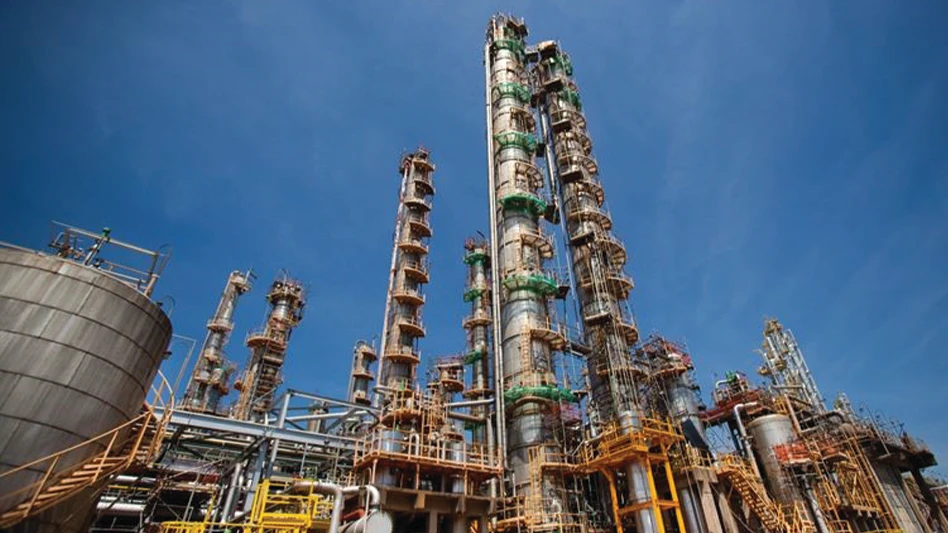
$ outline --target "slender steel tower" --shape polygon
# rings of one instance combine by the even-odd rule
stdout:
[[[396,224],[391,268],[382,335],[378,395],[383,413],[381,419],[382,437],[390,442],[406,441],[410,434],[419,430],[421,415],[422,395],[417,386],[417,367],[420,362],[419,339],[426,335],[422,320],[422,310],[425,302],[424,287],[429,281],[428,260],[428,240],[432,234],[429,217],[432,205],[430,197],[436,193],[431,179],[435,169],[427,150],[421,148],[403,157],[400,168],[402,178]],[[395,479],[386,472],[380,472],[374,481],[383,485],[395,484]]]
[[[592,142],[587,132],[578,87],[573,79],[571,61],[555,42],[548,41],[537,45],[534,73],[539,95],[538,100],[544,139],[551,143],[557,181],[571,256],[577,298],[580,305],[585,340],[591,351],[587,360],[594,423],[617,422],[620,432],[633,432],[641,427],[642,410],[639,402],[631,351],[640,336],[626,303],[634,284],[624,272],[627,255],[625,245],[612,234],[612,219],[605,207],[605,195],[599,179],[599,166],[592,154]],[[624,468],[626,475],[629,501],[634,505],[644,506],[655,497],[651,493],[648,467],[643,460],[630,457]],[[658,513],[646,507],[635,513],[638,533],[654,533],[657,529]]]
[[[770,378],[774,386],[787,394],[810,405],[814,412],[821,413],[826,412],[825,401],[808,367],[804,356],[791,331],[783,326],[776,318],[765,319],[762,345],[759,352],[764,361],[764,365],[758,371],[761,375]]]
[[[371,384],[375,377],[370,366],[377,360],[377,355],[371,344],[363,340],[359,340],[356,344],[353,351],[353,361],[347,395],[349,402],[367,406],[371,404]]]
[[[191,411],[213,413],[218,413],[220,399],[229,392],[229,379],[235,368],[224,356],[224,348],[234,327],[233,314],[239,297],[250,290],[253,277],[251,270],[244,273],[235,270],[229,276],[215,313],[206,326],[208,331],[188,386],[182,408]]]
[[[539,219],[550,212],[542,194],[544,179],[535,162],[538,145],[535,135],[536,122],[530,104],[532,95],[527,67],[525,41],[527,29],[523,21],[504,15],[495,15],[489,22],[485,49],[486,91],[488,119],[489,185],[493,271],[493,314],[497,375],[495,394],[498,399],[498,426],[505,426],[498,437],[505,449],[510,485],[516,503],[515,510],[498,523],[498,529],[518,529],[528,525],[533,530],[579,531],[576,517],[568,512],[568,496],[562,475],[543,467],[543,457],[563,455],[563,448],[554,434],[554,426],[547,415],[557,402],[575,400],[572,394],[557,385],[552,352],[565,348],[565,338],[550,321],[549,299],[559,293],[559,283],[545,268],[545,262],[553,257],[553,244],[541,231]]]
[[[467,352],[464,359],[465,364],[470,366],[470,383],[464,392],[465,398],[475,401],[487,400],[493,396],[493,386],[491,382],[490,334],[491,316],[490,258],[489,244],[485,239],[470,238],[465,243],[464,263],[468,266],[468,278],[463,300],[471,304],[471,314],[464,319],[462,327],[466,330],[467,344]],[[486,424],[471,423],[472,443],[482,450],[490,448]],[[473,408],[472,414],[487,420],[489,412],[486,405]]]
[[[424,287],[429,281],[428,260],[428,240],[432,234],[429,218],[432,203],[430,198],[435,192],[431,179],[435,168],[429,158],[429,151],[420,148],[414,152],[403,157],[401,167],[402,181],[385,315],[381,345],[382,356],[379,370],[381,397],[386,400],[392,400],[401,391],[415,390],[417,366],[421,360],[417,341],[426,334],[422,322],[422,310],[425,302]]]
[[[274,281],[266,298],[271,307],[265,327],[262,331],[252,332],[248,335],[246,343],[251,352],[244,374],[234,387],[240,391],[240,396],[234,408],[233,417],[242,420],[262,418],[271,408],[275,390],[282,381],[281,373],[291,332],[300,322],[305,304],[304,290],[301,283],[283,275]]]

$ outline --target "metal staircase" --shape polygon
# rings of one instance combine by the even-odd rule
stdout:
[[[161,402],[163,415],[158,417],[153,404],[146,403],[138,416],[108,431],[78,444],[0,474],[0,482],[42,472],[38,480],[5,494],[0,495],[0,530],[11,527],[26,519],[67,500],[85,490],[103,487],[112,477],[137,464],[147,464],[156,454],[160,445],[165,427],[172,410],[170,402]],[[152,389],[156,399],[160,399],[162,390],[171,390],[162,375],[160,389]],[[64,466],[69,460],[75,463]],[[76,456],[84,458],[75,461]]]
[[[718,476],[726,480],[748,506],[759,518],[767,531],[778,533],[796,533],[791,525],[784,516],[780,506],[770,499],[761,481],[754,473],[744,459],[731,455],[724,455],[719,458],[716,469]]]

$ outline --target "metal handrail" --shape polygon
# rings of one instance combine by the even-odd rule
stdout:
[[[153,398],[151,403],[145,402],[142,413],[112,429],[75,445],[1,473],[0,481],[13,475],[48,463],[40,480],[0,496],[0,501],[5,501],[15,497],[30,494],[28,498],[0,511],[0,528],[12,526],[35,512],[45,509],[89,485],[93,484],[139,460],[148,460],[156,454],[163,433],[173,409],[174,399],[172,387],[162,373],[158,372],[159,387],[151,386]],[[57,498],[51,498],[43,502],[38,502],[39,497],[48,489],[89,465],[96,465],[94,475],[83,483],[77,484],[70,490],[59,493]],[[58,472],[56,468],[63,457],[82,448],[101,445],[107,441],[105,449]],[[155,435],[145,449],[145,454],[141,454],[146,435],[154,427]],[[119,435],[136,425],[140,425],[139,431],[127,435],[119,442]],[[155,404],[164,409],[160,419],[155,412]],[[121,461],[113,465],[105,465],[108,459],[117,459]],[[27,508],[17,511],[18,506],[28,502]],[[168,398],[166,402],[164,397],[166,391]]]
[[[406,203],[413,202],[418,202],[424,205],[430,209],[433,207],[432,201],[426,197],[413,194],[406,197]]]
[[[382,433],[374,432],[362,440],[356,448],[356,462],[360,461],[376,452],[408,458],[415,460],[426,460],[443,465],[473,466],[491,468],[497,466],[488,453],[480,451],[469,443],[465,443],[457,449],[452,449],[444,445],[448,442],[442,439],[433,444],[411,442],[401,439],[383,437]],[[462,460],[449,458],[451,453],[458,453]],[[401,448],[408,451],[393,451]],[[422,408],[419,404],[416,408]]]
[[[411,245],[424,250],[426,254],[429,246],[420,239],[413,239],[409,237],[404,237],[398,242],[399,246],[406,245]]]

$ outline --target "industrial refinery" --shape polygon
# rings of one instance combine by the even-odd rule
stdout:
[[[392,181],[398,181],[390,265],[382,317],[365,318],[366,339],[353,339],[352,353],[317,356],[351,359],[346,398],[285,386],[282,369],[294,353],[293,332],[320,325],[306,322],[306,306],[319,306],[319,280],[299,279],[287,271],[265,280],[241,264],[213,284],[217,307],[207,309],[206,329],[177,396],[166,361],[173,322],[153,294],[165,268],[175,268],[167,253],[119,240],[109,228],[98,232],[56,223],[48,251],[0,244],[0,530],[13,532],[310,533],[948,533],[948,484],[929,473],[938,460],[911,428],[893,425],[855,409],[847,396],[825,397],[789,325],[769,316],[747,330],[759,330],[758,360],[759,368],[735,369],[714,383],[699,383],[694,372],[707,360],[675,338],[640,332],[630,306],[635,285],[626,267],[631,251],[614,229],[600,170],[569,53],[555,40],[533,39],[520,18],[499,14],[489,19],[483,53],[489,219],[470,214],[471,237],[464,242],[433,241],[432,211],[443,208],[437,201],[437,165],[451,166],[424,147],[392,158]],[[466,284],[453,288],[467,311],[456,332],[430,331],[425,322],[426,286],[442,283],[428,259],[431,245],[451,249],[466,271]],[[459,354],[421,354],[427,336],[459,334],[467,340]],[[250,299],[268,308],[263,322],[238,330],[234,311]]]

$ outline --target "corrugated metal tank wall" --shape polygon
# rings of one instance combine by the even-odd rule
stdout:
[[[132,288],[92,268],[55,257],[0,248],[0,471],[8,470],[79,443],[115,427],[137,415],[164,356],[171,336],[171,322],[158,305]],[[16,528],[21,531],[83,531],[90,502],[82,495]],[[42,472],[26,472],[0,483],[0,495],[37,480]],[[64,468],[85,458],[76,455],[61,463]],[[69,515],[68,523],[54,524]],[[10,508],[12,502],[2,502],[3,508]],[[85,457],[96,452],[88,450]]]

